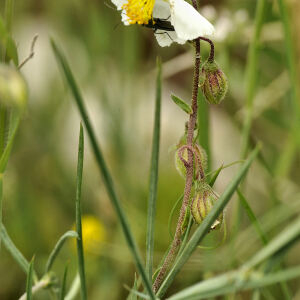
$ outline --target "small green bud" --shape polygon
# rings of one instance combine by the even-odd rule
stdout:
[[[201,224],[205,218],[209,213],[218,199],[219,197],[207,183],[202,183],[198,189],[196,190],[195,195],[192,201],[191,206],[191,212],[194,219],[197,224]],[[211,229],[216,229],[220,227],[222,223],[223,218],[223,214],[222,212],[211,227]]]
[[[219,67],[215,61],[207,60],[204,64],[202,68],[201,78],[206,77],[200,84],[203,93],[207,101],[211,104],[219,104],[225,97],[228,88],[228,84],[226,76]]]
[[[198,179],[199,176],[201,171],[205,172],[207,168],[207,156],[206,152],[200,145],[196,144],[193,146],[194,168],[194,179]],[[180,158],[179,154],[180,148],[184,146],[187,140],[183,137],[180,141],[176,148],[177,148],[176,152],[175,153],[175,166],[178,172],[181,176],[185,178],[186,176],[186,168],[183,162]],[[188,161],[188,151],[189,151],[186,147],[182,152],[182,153],[181,157],[186,161]],[[202,170],[199,169],[202,168]]]
[[[6,107],[11,108],[15,108],[23,110],[26,105],[27,101],[27,87],[24,79],[20,72],[15,68],[4,64],[0,64],[0,104]]]

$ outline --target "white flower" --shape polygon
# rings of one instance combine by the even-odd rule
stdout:
[[[155,29],[155,35],[160,46],[169,46],[173,41],[182,44],[189,40],[193,40],[201,36],[211,36],[214,32],[214,26],[200,14],[200,13],[184,0],[111,0],[116,5],[118,10],[122,10],[122,20],[125,25],[135,24],[146,25],[158,18],[162,20],[169,21],[174,28],[174,31],[168,31],[161,29]]]

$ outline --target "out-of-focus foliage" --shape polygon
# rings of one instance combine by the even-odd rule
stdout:
[[[13,34],[17,43],[20,61],[29,54],[31,42],[35,34],[39,34],[34,57],[22,69],[29,91],[29,102],[19,130],[4,180],[3,222],[15,243],[29,261],[35,253],[35,271],[43,272],[48,256],[59,237],[73,226],[75,219],[75,205],[77,142],[80,117],[70,99],[70,94],[59,74],[48,39],[52,35],[61,42],[84,95],[92,120],[115,180],[116,186],[141,249],[145,244],[147,194],[154,109],[155,59],[158,54],[163,59],[163,95],[159,187],[155,242],[155,261],[158,262],[170,241],[167,225],[170,211],[183,189],[185,181],[177,174],[174,164],[174,152],[168,152],[179,140],[184,130],[185,115],[170,99],[171,92],[185,99],[190,98],[193,59],[189,45],[159,48],[150,29],[136,26],[125,27],[121,24],[120,16],[109,0],[68,1],[25,0],[16,2],[13,23]],[[262,35],[254,110],[253,139],[263,141],[263,155],[272,172],[272,177],[261,164],[256,164],[248,176],[247,197],[266,234],[271,237],[300,212],[300,192],[299,149],[292,133],[290,86],[285,57],[284,38],[276,1],[269,1]],[[245,68],[247,61],[247,48],[252,36],[256,1],[223,0],[215,1],[201,1],[201,11],[216,27],[216,60],[228,78],[229,91],[221,106],[210,108],[212,169],[218,168],[222,163],[228,164],[240,158],[241,125],[244,117],[245,91]],[[125,299],[127,292],[122,284],[132,286],[134,278],[134,266],[96,167],[92,153],[87,145],[84,169],[82,197],[83,213],[88,216],[83,223],[87,241],[85,255],[89,299]],[[237,266],[262,246],[259,237],[244,213],[238,225],[231,223],[234,213],[234,201],[225,214],[229,230],[227,242],[215,250],[198,250],[177,278],[171,292],[177,291],[184,286]],[[0,265],[0,299],[16,299],[25,291],[26,277],[2,246]],[[70,240],[69,246],[63,248],[53,267],[62,280],[65,266],[69,260],[67,287],[76,275],[76,258],[74,246]],[[288,1],[291,9],[291,21],[296,43],[300,47],[300,41],[296,39],[300,26],[299,20],[300,4],[296,1]],[[236,169],[234,165],[222,172],[215,187],[220,194]],[[284,260],[286,265],[300,264],[297,245]],[[223,232],[214,232],[205,239],[204,246],[216,245],[218,239],[222,239]],[[296,294],[299,281],[290,283],[290,289]],[[208,47],[202,42],[203,59],[208,56]],[[275,294],[281,292],[276,286],[265,291]],[[49,295],[41,293],[41,299],[49,299]],[[248,294],[239,294],[240,299],[247,299]],[[3,1],[0,2],[0,11],[4,12]],[[236,240],[229,239],[236,234]]]

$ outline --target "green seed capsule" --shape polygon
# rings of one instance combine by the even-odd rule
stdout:
[[[206,152],[200,145],[196,144],[193,146],[194,170],[194,179],[198,179],[201,171],[200,168],[202,168],[202,171],[205,172],[207,168],[207,156]],[[177,146],[177,149],[175,153],[175,166],[178,172],[181,176],[185,178],[186,176],[186,168],[179,155],[179,149],[186,144],[183,138]],[[182,153],[181,157],[186,161],[188,161],[188,152],[189,150],[187,148],[182,151]]]
[[[209,60],[204,63],[202,70],[201,77],[206,79],[202,80],[201,87],[203,93],[207,101],[211,104],[218,104],[225,98],[228,88],[228,84],[226,76],[219,67],[216,62],[210,62]]]
[[[205,218],[209,213],[218,199],[219,197],[207,183],[202,183],[202,184],[197,190],[191,204],[191,212],[194,219],[197,224],[201,224]],[[220,227],[222,223],[223,218],[223,214],[222,212],[211,227],[211,229],[216,229]]]

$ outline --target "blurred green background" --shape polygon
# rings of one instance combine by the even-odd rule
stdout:
[[[123,204],[140,247],[144,252],[145,244],[147,199],[154,105],[156,55],[163,59],[163,93],[159,188],[155,242],[155,262],[159,261],[171,240],[167,225],[170,211],[184,187],[184,181],[175,171],[173,147],[182,135],[187,117],[170,99],[171,92],[189,101],[191,96],[193,55],[190,45],[162,48],[158,46],[151,30],[137,26],[124,27],[120,20],[120,15],[109,0],[67,0],[61,1],[27,0],[15,2],[13,29],[21,60],[28,55],[33,37],[38,34],[34,58],[27,63],[22,70],[29,87],[29,105],[22,122],[4,180],[4,202],[3,221],[12,239],[28,260],[35,254],[35,269],[42,274],[48,256],[59,237],[75,225],[75,192],[77,149],[80,118],[67,87],[61,77],[49,43],[49,37],[54,37],[64,49],[84,96],[93,123]],[[300,155],[292,135],[290,87],[285,58],[284,37],[275,0],[270,2],[262,34],[254,112],[253,139],[263,141],[263,155],[274,176],[270,176],[263,166],[257,162],[248,175],[247,198],[270,238],[300,212]],[[240,156],[241,131],[245,110],[245,73],[248,45],[252,36],[256,1],[242,0],[201,1],[201,12],[216,26],[216,60],[228,77],[230,90],[222,105],[210,108],[210,134],[212,170],[238,160]],[[127,292],[123,285],[132,286],[135,269],[88,144],[86,143],[82,202],[84,215],[93,216],[97,219],[86,218],[85,255],[89,299],[125,299]],[[169,292],[173,292],[201,279],[237,266],[263,245],[244,214],[238,227],[231,225],[235,203],[234,199],[226,212],[228,240],[216,250],[198,250],[177,278]],[[19,298],[25,290],[26,276],[2,246],[0,257],[0,299],[7,300]],[[70,242],[63,250],[53,266],[60,279],[68,262],[70,270],[67,284],[71,283],[76,273],[76,247]],[[300,2],[288,0],[295,45],[299,47],[300,13]],[[238,167],[234,166],[223,171],[216,184],[216,189],[220,195]],[[289,266],[300,262],[299,245],[287,255],[284,263]],[[205,239],[204,245],[214,245],[223,237],[223,232],[214,232]],[[263,292],[263,297],[273,295],[273,299],[281,299],[275,286]],[[299,281],[293,281],[288,284],[292,292],[300,298]],[[248,299],[250,293],[237,294],[236,299]],[[209,49],[204,43],[201,51],[205,59]],[[50,299],[46,292],[37,299]],[[4,1],[0,2],[0,11],[4,12]],[[230,240],[233,233],[237,232],[236,239]]]

